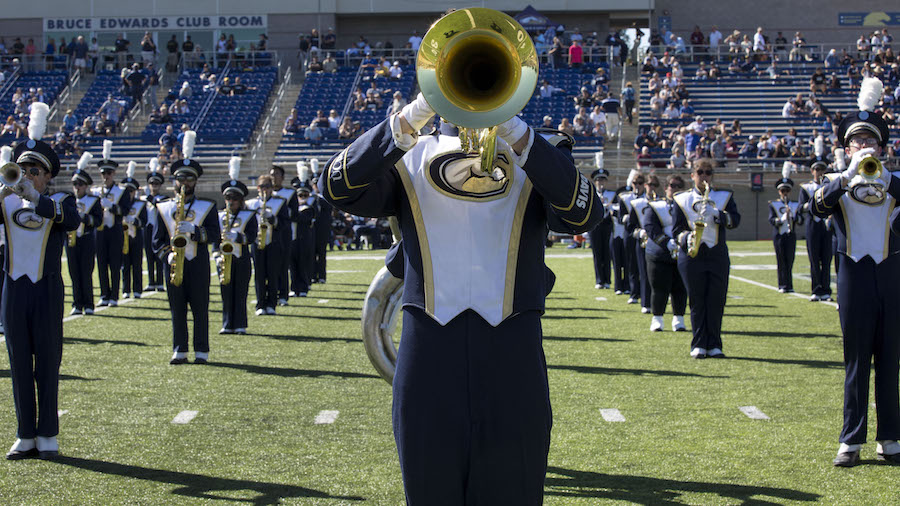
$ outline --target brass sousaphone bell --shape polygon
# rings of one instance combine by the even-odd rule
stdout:
[[[524,108],[532,96],[538,79],[539,65],[533,42],[522,26],[511,17],[499,11],[486,8],[469,8],[452,12],[435,22],[424,36],[417,55],[417,80],[424,97],[433,110],[446,121],[460,128],[459,136],[463,150],[480,154],[482,172],[490,174],[495,166],[497,126],[513,117]]]

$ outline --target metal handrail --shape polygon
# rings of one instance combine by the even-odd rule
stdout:
[[[213,103],[217,97],[218,93],[215,89],[211,92],[208,92],[209,96],[205,102],[191,126],[191,130],[198,131],[202,123],[205,119]],[[231,69],[232,60],[229,59],[222,71],[221,71],[217,77],[216,83],[217,89],[221,84]]]
[[[53,121],[59,111],[63,108],[63,104],[67,102],[71,98],[74,89],[81,77],[81,72],[77,68],[67,81],[66,87],[63,89],[50,109],[50,113],[48,117],[48,124]]]
[[[292,67],[287,67],[284,77],[276,94],[276,97],[272,106],[267,114],[262,126],[258,131],[256,139],[252,145],[250,159],[255,160],[260,157],[260,152],[264,150],[265,142],[272,125],[272,122],[277,115],[285,92],[290,82],[292,74]]]
[[[353,94],[359,85],[362,77],[363,67],[362,60],[360,63],[356,75],[344,107],[340,116],[340,123],[343,123],[343,120],[347,115],[349,113],[353,103]]]
[[[16,68],[7,80],[0,90],[0,100],[5,100],[8,92],[13,86],[15,82],[19,78],[22,73],[21,66]]]

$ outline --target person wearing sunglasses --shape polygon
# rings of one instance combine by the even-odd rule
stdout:
[[[297,236],[297,210],[299,206],[295,190],[284,186],[285,173],[284,168],[278,165],[273,165],[269,172],[273,182],[273,195],[284,199],[286,203],[290,226],[280,227],[281,241],[284,245],[291,245]],[[287,306],[289,297],[289,268],[294,259],[293,254],[294,250],[287,246],[286,257],[282,262],[281,271],[278,282],[278,291],[277,302],[279,306]]]
[[[99,306],[117,306],[119,295],[121,270],[123,261],[123,245],[124,241],[123,218],[132,205],[130,194],[116,184],[115,179],[118,163],[110,158],[113,141],[105,140],[103,144],[103,158],[97,162],[103,181],[101,186],[93,189],[93,194],[99,197],[103,212],[103,221],[95,228],[100,289],[100,299]]]
[[[100,198],[87,192],[89,188],[94,182],[86,169],[93,155],[85,152],[77,163],[77,167],[71,179],[72,185],[81,222],[75,231],[70,233],[66,242],[66,251],[67,265],[72,283],[73,297],[72,309],[69,315],[76,315],[81,314],[92,315],[95,309],[93,297],[93,276],[96,248],[94,229],[102,221],[103,209],[99,203]]]
[[[795,257],[796,243],[795,227],[803,223],[803,216],[799,202],[790,200],[790,194],[795,183],[788,177],[794,165],[790,162],[786,161],[783,166],[782,177],[775,184],[780,198],[768,202],[768,219],[773,228],[773,242],[776,255],[778,290],[782,293],[793,293],[792,270]]]
[[[29,138],[18,143],[10,159],[19,165],[23,173],[19,183],[0,189],[0,220],[4,224],[8,252],[5,267],[4,291],[0,307],[3,317],[17,423],[17,439],[5,457],[10,460],[33,458],[52,459],[59,455],[58,435],[59,431],[58,413],[59,371],[62,357],[64,288],[61,270],[62,250],[70,232],[75,231],[81,222],[74,195],[64,192],[50,194],[48,190],[51,181],[60,171],[60,162],[53,148],[40,140],[46,128],[49,107],[42,103],[33,103],[28,128]]]
[[[133,204],[123,219],[124,224],[127,228],[124,240],[128,241],[128,254],[123,253],[122,281],[123,293],[124,298],[132,297],[136,299],[141,298],[143,277],[144,226],[147,221],[148,206],[145,200],[138,198],[139,182],[133,177],[136,166],[135,161],[130,161],[126,170],[126,178],[120,183],[128,194]]]
[[[231,242],[234,246],[230,263],[230,281],[226,284],[220,284],[223,305],[221,334],[246,334],[248,325],[247,312],[247,301],[252,269],[250,247],[255,241],[257,236],[257,225],[256,212],[245,207],[245,200],[250,192],[244,183],[240,181],[240,157],[232,157],[229,163],[229,180],[220,185],[226,208],[218,213],[220,227],[223,232],[220,239]],[[213,256],[220,271],[225,268],[225,257],[221,250],[221,241],[217,241],[213,247]]]
[[[809,208],[813,215],[822,218],[832,217],[838,244],[837,262],[840,266],[837,272],[838,308],[843,338],[845,372],[843,420],[835,466],[852,467],[860,463],[861,446],[867,441],[870,372],[873,361],[875,370],[876,458],[900,464],[900,406],[898,380],[900,373],[900,312],[896,309],[900,296],[900,211],[896,206],[900,193],[900,179],[883,168],[869,173],[860,170],[882,155],[889,141],[889,128],[882,116],[874,111],[884,89],[878,78],[865,78],[861,86],[858,111],[848,113],[838,126],[837,139],[851,157],[847,168],[815,192]]]
[[[624,228],[624,253],[627,285],[628,289],[624,293],[629,294],[628,304],[634,304],[641,301],[641,281],[637,255],[638,240],[634,234],[635,230],[639,228],[639,224],[631,220],[632,214],[632,201],[643,196],[645,188],[645,177],[637,170],[633,169],[630,174],[625,188],[621,189],[618,195],[618,204],[617,219]]]
[[[611,260],[612,238],[614,229],[612,216],[605,214],[599,224],[588,234],[592,250],[595,276],[595,289],[609,289],[611,282],[610,274]],[[609,207],[616,196],[616,192],[605,188],[609,173],[604,169],[597,169],[591,175],[595,191],[608,214]],[[615,290],[620,291],[622,283],[621,276],[616,276]]]
[[[274,195],[274,182],[271,175],[261,175],[257,181],[257,197],[247,201],[247,208],[257,213],[258,227],[257,239],[251,246],[254,268],[257,300],[256,307],[256,315],[275,315],[278,296],[278,289],[283,265],[287,260],[289,243],[284,242],[284,229],[290,229],[290,216],[285,199]]]
[[[142,197],[147,203],[147,220],[144,229],[144,245],[148,274],[148,285],[144,288],[144,292],[159,291],[165,291],[165,283],[163,275],[163,262],[153,251],[152,243],[156,228],[159,222],[158,204],[166,201],[170,197],[160,194],[165,178],[159,170],[159,158],[152,158],[148,165],[147,184],[148,194]]]
[[[690,356],[697,359],[707,358],[724,358],[721,330],[727,293],[730,264],[725,230],[737,228],[741,218],[730,190],[720,190],[712,187],[714,161],[708,158],[702,158],[693,163],[691,176],[694,186],[692,190],[677,194],[673,197],[676,203],[673,228],[673,235],[679,248],[678,257],[678,267],[688,292],[693,336],[690,349]],[[705,224],[698,251],[694,258],[689,255],[698,221]],[[702,197],[708,189],[708,201]]]
[[[173,354],[169,362],[173,366],[187,363],[188,347],[188,324],[187,315],[189,306],[193,319],[194,364],[208,364],[210,350],[209,333],[210,262],[209,244],[220,240],[220,227],[215,202],[195,196],[197,182],[204,172],[201,163],[192,158],[196,136],[195,131],[187,131],[184,136],[182,153],[186,157],[172,163],[171,169],[175,178],[175,194],[183,194],[184,220],[176,221],[178,198],[156,204],[159,212],[158,225],[154,230],[153,249],[157,256],[164,261],[164,278],[172,318],[173,338]],[[173,285],[171,272],[177,257],[171,243],[171,238],[183,234],[187,239],[184,249],[182,282],[179,286]]]
[[[650,331],[662,331],[664,327],[664,316],[667,304],[671,298],[673,318],[671,324],[672,331],[686,331],[684,316],[687,303],[687,292],[677,266],[675,255],[677,248],[673,232],[675,210],[677,206],[674,199],[675,195],[683,191],[685,186],[683,179],[678,175],[670,175],[667,180],[664,199],[655,200],[649,203],[650,210],[645,219],[645,227],[648,237],[646,248],[647,271],[651,290],[650,300],[652,315]]]
[[[647,178],[644,195],[631,201],[632,209],[629,221],[635,225],[632,235],[636,239],[635,254],[640,283],[640,291],[641,313],[646,314],[651,312],[650,304],[651,288],[647,270],[646,252],[645,247],[649,237],[645,228],[647,216],[651,211],[649,203],[658,199],[659,180],[657,176],[651,173]]]
[[[297,229],[297,234],[291,246],[291,263],[290,267],[291,277],[291,296],[306,297],[310,288],[314,268],[315,250],[316,197],[311,184],[312,172],[308,165],[303,161],[299,161],[297,164],[299,176],[292,179],[291,184],[296,194],[298,204],[296,225]],[[323,219],[330,224],[330,216],[325,216]]]
[[[828,220],[819,217],[811,213],[812,199],[818,189],[824,186],[828,182],[825,176],[828,171],[828,161],[825,155],[825,139],[819,135],[814,142],[814,154],[808,162],[813,179],[800,186],[799,204],[805,213],[810,213],[810,218],[806,223],[806,244],[810,267],[811,293],[809,301],[827,301],[831,299],[832,292],[831,285],[831,267],[833,255],[833,227],[829,227]]]

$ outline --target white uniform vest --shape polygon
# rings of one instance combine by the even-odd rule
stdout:
[[[786,207],[784,203],[780,200],[774,200],[769,203],[770,207],[774,210],[776,216],[780,221],[785,213]],[[796,217],[799,210],[799,202],[793,201],[789,201],[787,206],[790,210],[790,217],[792,221],[796,221]],[[793,230],[793,223],[783,222],[777,228],[777,234],[785,234]]]
[[[295,194],[294,190],[287,188],[282,188],[275,191],[274,195],[279,197],[285,200],[285,202],[289,202],[290,200]],[[295,222],[291,222],[291,236],[292,240],[296,239],[297,233],[297,225]]]
[[[186,204],[185,209],[185,221],[189,222],[198,227],[201,227],[206,217],[215,207],[215,202],[195,198],[191,203]],[[170,239],[177,234],[177,225],[174,216],[177,207],[175,199],[158,204],[159,213],[162,223],[166,226]],[[192,260],[196,256],[198,249],[198,243],[189,236],[185,249],[185,256],[186,260]]]
[[[810,198],[809,202],[813,201],[815,193],[821,185],[817,184],[813,181],[801,184],[801,187],[806,191]],[[810,213],[811,218],[814,222],[818,222],[822,221],[822,218],[815,216]],[[823,184],[827,181],[823,180]]]
[[[258,233],[263,233],[263,214],[259,209],[264,205],[269,208],[274,216],[278,215],[282,207],[287,202],[280,197],[272,196],[269,200],[264,203],[261,199],[257,197],[246,202],[246,209],[256,212],[259,226]],[[266,233],[265,244],[270,245],[274,240],[274,228],[275,224],[268,224],[268,230]]]
[[[245,229],[250,220],[255,219],[256,214],[253,210],[241,209],[232,218],[231,224],[225,222],[227,212],[223,210],[218,213],[220,228],[223,233],[232,232],[241,234],[245,234]],[[243,247],[240,245],[236,245],[233,254],[234,257],[241,258]]]
[[[86,193],[83,197],[76,199],[76,205],[80,216],[83,217],[89,214],[93,207],[99,203],[99,197],[92,195]],[[84,233],[84,224],[82,221],[79,225],[76,231],[77,237],[82,237]]]
[[[884,189],[885,198],[880,204],[872,205],[862,203],[852,198],[849,191],[845,192],[839,202],[844,221],[846,236],[846,255],[855,261],[861,261],[865,256],[869,256],[879,265],[887,256],[891,231],[890,218],[897,201]],[[890,174],[882,178],[890,182]]]
[[[657,200],[649,203],[659,220],[663,228],[663,233],[671,238],[673,234],[674,217],[672,213],[672,206],[677,205],[673,202],[671,204],[665,200]]]
[[[8,276],[15,281],[26,275],[34,284],[42,278],[47,244],[53,223],[52,219],[45,218],[36,214],[32,203],[13,194],[6,197],[1,204],[7,237]],[[60,192],[49,197],[56,202],[60,202],[70,194]]]
[[[135,218],[135,219],[139,216],[140,212],[147,204],[144,200],[137,200],[132,203],[132,206],[127,215]],[[129,237],[135,238],[137,234],[137,227],[133,226],[130,226],[128,232]]]
[[[106,198],[111,200],[114,205],[119,203],[120,200],[126,191],[117,185],[113,185],[112,188],[108,189],[103,186],[93,189],[94,195],[100,198]],[[105,227],[110,227],[114,226],[115,216],[109,209],[103,209],[102,225]]]
[[[695,221],[700,220],[700,216],[699,212],[701,208],[700,202],[702,195],[695,189],[683,192],[675,195],[674,199],[682,210],[686,217],[692,231],[695,227]],[[709,198],[712,202],[709,206],[715,205],[715,208],[721,211],[725,209],[732,196],[731,191],[719,190],[711,190]],[[707,224],[703,233],[701,241],[712,249],[718,242],[718,237],[719,227],[715,224]]]

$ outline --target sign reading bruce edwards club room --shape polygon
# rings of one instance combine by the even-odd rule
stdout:
[[[94,17],[72,18],[44,18],[44,32],[72,31],[83,30],[96,32],[113,31],[145,30],[200,29],[210,30],[226,28],[267,28],[267,15],[217,15],[215,16],[147,16],[125,17]]]

